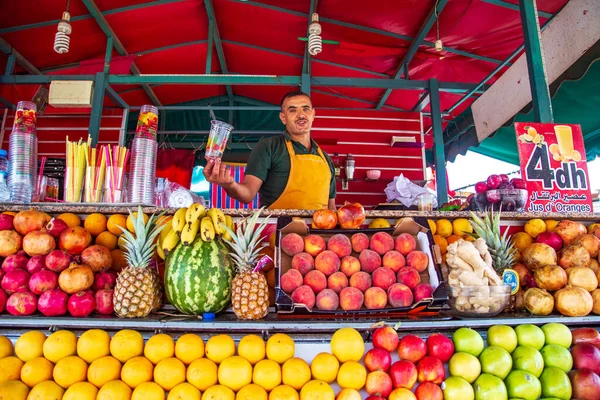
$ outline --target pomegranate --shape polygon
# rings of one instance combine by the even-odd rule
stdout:
[[[365,219],[365,211],[363,207],[360,203],[351,203],[347,202],[337,210],[338,219],[341,229],[359,229]]]
[[[513,267],[512,269],[514,269],[517,273],[519,277],[519,282],[521,287],[528,287],[531,279],[533,279],[533,275],[532,273],[524,264],[520,263],[516,263]]]
[[[33,274],[40,271],[45,268],[45,256],[38,255],[40,256],[35,256],[28,260],[26,267],[27,271],[31,274]]]
[[[6,257],[2,264],[2,268],[5,272],[9,272],[15,269],[26,269],[27,263],[28,263],[28,259],[26,255],[23,251],[20,251],[15,254],[10,255]]]
[[[59,248],[63,250],[72,255],[77,255],[82,253],[85,248],[89,246],[92,240],[91,235],[83,228],[79,226],[72,227],[74,228],[69,228],[62,232],[59,238],[58,245],[59,243]]]
[[[587,267],[590,262],[590,255],[586,249],[582,245],[574,244],[566,247],[559,253],[558,264],[565,269],[573,267]]]
[[[61,233],[65,230],[68,229],[68,225],[63,220],[55,218],[52,218],[46,225],[44,230],[55,238],[59,238]]]
[[[17,316],[23,316],[32,315],[37,309],[37,296],[31,292],[27,291],[24,292],[14,293],[8,298],[6,306],[6,310],[12,315]]]
[[[81,254],[81,262],[87,265],[91,268],[93,272],[100,272],[112,268],[112,257],[111,253],[109,249],[103,246],[99,245],[94,245],[86,248]]]
[[[13,228],[13,221],[14,217],[12,215],[6,214],[0,214],[0,230],[12,230]]]
[[[8,296],[4,291],[0,289],[0,314],[3,313],[6,307]]]
[[[65,252],[61,250],[55,250],[46,256],[45,261],[45,267],[55,272],[60,273],[68,267],[72,260],[71,256]]]
[[[572,393],[572,398],[582,400],[597,400],[600,389],[600,376],[588,369],[583,369],[579,370],[573,370],[569,372],[569,376],[573,390]]]
[[[597,329],[591,328],[579,328],[572,331],[573,344],[584,343],[588,343],[600,348],[600,333]]]
[[[586,267],[574,267],[566,269],[566,274],[568,278],[568,285],[574,286],[582,288],[589,292],[594,291],[598,286],[598,280],[596,274],[590,269]]]
[[[96,307],[96,303],[94,295],[92,291],[87,290],[85,291],[81,291],[71,295],[68,301],[68,310],[70,314],[74,317],[87,317],[93,312]]]
[[[22,237],[15,231],[9,230],[0,231],[0,257],[6,257],[10,255],[14,254],[21,250],[22,242]]]
[[[555,232],[541,232],[536,238],[536,242],[545,244],[551,246],[555,251],[559,251],[562,248],[563,244],[562,238]]]
[[[556,309],[562,314],[568,316],[586,316],[593,310],[593,299],[590,293],[581,287],[576,287],[568,285],[554,294]]]
[[[27,210],[21,211],[17,213],[13,220],[13,223],[15,230],[24,236],[30,232],[36,231],[40,231],[49,221],[51,219],[48,214],[30,209],[32,210]]]
[[[338,217],[335,211],[327,209],[316,210],[313,216],[313,222],[314,226],[318,229],[334,229],[338,222]]]
[[[575,240],[575,244],[579,244],[585,248],[589,253],[591,258],[596,258],[600,251],[600,240],[597,236],[589,234],[584,235],[580,236]]]
[[[117,273],[110,271],[107,271],[96,274],[93,286],[93,290],[98,291],[104,289],[113,289],[116,283]]]
[[[92,285],[94,280],[94,274],[88,265],[71,263],[68,269],[65,270],[60,273],[58,280],[59,287],[68,294],[72,294],[89,289]]]
[[[24,237],[23,242],[23,250],[31,257],[38,255],[47,255],[56,248],[56,244],[55,240],[53,236],[45,232],[39,231],[34,231],[29,233]]]
[[[596,374],[600,374],[600,350],[592,344],[586,343],[579,343],[574,345],[571,349],[571,353],[573,357],[573,367],[576,369],[588,369],[596,373]]]
[[[561,289],[567,285],[568,279],[567,274],[564,269],[556,265],[547,265],[540,268],[536,269],[534,273],[536,285],[541,289],[545,289],[549,291],[556,291]]]
[[[587,233],[587,228],[583,224],[576,222],[568,220],[561,220],[557,225],[554,231],[562,238],[564,245],[569,245],[573,244],[578,237]]]
[[[24,292],[28,290],[28,283],[30,278],[30,274],[26,271],[21,269],[16,269],[9,272],[2,278],[1,285],[2,289],[5,290],[8,295],[18,292]]]
[[[524,250],[523,255],[524,263],[529,269],[533,271],[545,265],[557,265],[557,256],[555,250],[551,247],[545,244],[539,243],[533,243]]]
[[[113,298],[114,291],[111,289],[101,289],[95,293],[95,301],[96,305],[95,310],[98,314],[107,315],[114,313]]]
[[[44,315],[48,317],[65,315],[67,312],[67,305],[69,296],[57,287],[55,289],[42,293],[38,300],[38,308],[40,312]]]
[[[58,279],[57,274],[49,270],[45,269],[44,270],[34,273],[29,280],[28,284],[30,291],[38,295],[42,294],[42,293],[47,291],[52,290],[57,287]]]
[[[524,294],[523,300],[525,308],[531,313],[535,315],[549,315],[553,311],[554,305],[554,300],[553,296],[544,289],[534,288],[529,288]]]

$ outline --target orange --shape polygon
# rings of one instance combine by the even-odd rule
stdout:
[[[267,392],[263,388],[258,385],[254,384],[250,384],[245,386],[237,392],[236,396],[236,400],[267,400],[268,396]]]
[[[122,250],[118,249],[114,249],[116,250],[111,251],[112,261],[113,259],[113,265],[112,269],[118,272],[120,271],[127,266],[127,261],[124,254]]]
[[[200,358],[204,357],[204,342],[200,336],[191,333],[182,335],[177,341],[175,345],[175,356],[187,365]]]
[[[331,383],[335,381],[338,373],[339,367],[339,362],[336,357],[331,354],[327,353],[318,353],[312,361],[311,366],[311,370],[313,379],[316,379]]]
[[[307,384],[303,386],[300,392],[300,400],[334,400],[335,396],[334,392],[330,385],[325,382],[317,380],[310,380]]]
[[[17,214],[17,212],[7,211],[1,213],[4,214],[13,216],[16,216]]]
[[[345,388],[347,389],[343,389],[336,395],[336,400],[362,400],[361,396],[359,391],[353,389]]]
[[[152,363],[144,357],[135,357],[128,360],[123,366],[121,370],[121,378],[129,387],[134,388],[142,383],[152,381],[154,368]]]
[[[4,336],[0,336],[0,359],[5,357],[12,356],[13,354],[13,345],[11,341],[7,338]]]
[[[119,214],[114,214],[109,217],[107,221],[107,228],[109,232],[117,236],[121,235],[123,231],[118,227],[126,228],[127,222],[127,217],[123,215]]]
[[[98,388],[88,382],[78,382],[69,387],[64,394],[62,400],[95,400],[98,392]]]
[[[355,361],[348,361],[343,363],[338,371],[337,382],[340,388],[349,388],[359,390],[363,387],[366,381],[367,372],[364,366]]]
[[[157,384],[153,382],[146,382],[141,384],[135,388],[132,394],[131,400],[165,400],[165,393],[164,389]]]
[[[10,380],[17,380],[20,378],[21,372],[23,366],[23,362],[15,356],[10,356],[0,359],[0,383]]]
[[[214,385],[206,390],[203,395],[201,400],[235,400],[235,393],[229,388],[225,386],[219,385]]]
[[[453,234],[458,236],[462,236],[466,234],[471,233],[473,232],[473,228],[470,223],[468,219],[464,218],[456,218],[452,223],[453,230]]]
[[[134,357],[140,356],[143,354],[144,340],[141,334],[137,331],[125,329],[117,332],[110,342],[110,351],[111,355],[121,362],[125,362]]]
[[[299,400],[299,396],[296,390],[286,385],[280,385],[275,388],[271,391],[269,396],[269,400]]]
[[[109,381],[120,379],[122,367],[120,362],[112,356],[104,356],[92,362],[88,369],[87,376],[87,380],[98,388],[100,388]]]
[[[196,388],[189,383],[185,382],[176,386],[170,390],[168,395],[167,400],[201,400],[201,392]]]
[[[29,388],[22,382],[17,380],[12,380],[0,383],[0,400],[26,400],[29,392]]]
[[[226,386],[236,392],[246,385],[251,383],[252,379],[252,366],[245,358],[238,356],[233,356],[226,359],[219,365],[218,372],[218,376],[219,384]]]
[[[264,340],[260,336],[256,335],[245,335],[240,341],[238,345],[238,355],[244,358],[254,365],[265,358],[266,348]]]
[[[81,226],[81,219],[76,214],[70,213],[62,213],[64,214],[60,214],[57,218],[63,220],[67,225],[70,228],[77,226]]]
[[[46,335],[42,332],[38,331],[29,331],[20,336],[17,340],[14,347],[15,353],[21,360],[25,362],[34,359],[34,358],[43,356],[43,345],[46,339]]]
[[[212,337],[207,341],[205,348],[205,353],[207,358],[213,361],[218,364],[227,358],[233,356],[235,353],[236,349],[234,340],[229,336],[224,334],[220,334]]]
[[[303,359],[294,357],[285,362],[282,368],[282,380],[283,384],[288,385],[292,387],[297,390],[300,390],[307,382],[311,380],[311,370],[308,364]]]
[[[463,238],[461,236],[454,234],[452,235],[451,235],[447,238],[446,239],[448,244],[451,244]]]
[[[205,391],[212,386],[216,385],[218,382],[218,367],[214,362],[206,358],[201,358],[192,362],[187,369],[186,376],[188,382],[201,391]]]
[[[340,362],[353,361],[359,361],[362,357],[364,353],[364,341],[360,333],[354,328],[347,327],[339,329],[334,333],[330,342],[332,353]]]
[[[107,230],[107,220],[106,216],[100,213],[93,213],[88,215],[84,222],[84,228],[94,237]]]
[[[123,382],[119,380],[115,380],[109,382],[102,386],[98,392],[96,400],[131,400],[132,389]]]
[[[436,234],[437,235],[433,235],[434,241],[435,244],[439,247],[442,254],[446,254],[447,250],[447,248],[449,244],[446,238],[440,235]]]
[[[186,366],[178,359],[173,357],[164,359],[157,364],[154,369],[154,381],[167,391],[181,383],[185,382],[186,378]]]
[[[132,218],[136,218],[137,220],[137,212],[133,212],[127,217],[126,222],[126,226],[129,231],[129,232],[134,233],[134,222]],[[148,222],[149,218],[147,214],[143,213],[144,226],[147,222]]]
[[[47,380],[51,380],[53,375],[53,370],[54,366],[51,362],[46,359],[42,357],[38,357],[33,359],[26,362],[21,369],[20,377],[22,382],[26,384],[27,386],[32,387],[41,382]]]
[[[52,380],[48,380],[39,383],[31,389],[27,398],[29,400],[35,400],[58,399],[62,399],[65,390]]]
[[[110,232],[108,231],[104,231],[97,236],[95,240],[95,244],[103,246],[107,248],[112,251],[113,250],[117,249],[117,245],[118,237]]]
[[[281,369],[280,365],[276,362],[272,360],[262,360],[255,365],[253,372],[253,377],[252,381],[268,391],[270,391],[281,384]]]
[[[97,359],[110,355],[110,337],[108,333],[99,329],[92,329],[84,332],[80,337],[77,343],[77,355],[88,363],[91,363]]]
[[[519,232],[512,235],[511,240],[517,250],[523,253],[527,247],[528,247],[533,243],[533,239],[532,236],[525,232]]]
[[[77,356],[69,356],[58,361],[54,367],[53,376],[54,381],[62,387],[66,389],[75,383],[86,381],[88,366],[84,360]]]
[[[154,364],[157,364],[164,359],[169,358],[174,356],[175,349],[175,345],[173,340],[171,336],[166,334],[158,334],[151,337],[147,342],[144,349],[144,356]]]
[[[266,352],[267,358],[277,362],[280,364],[284,364],[290,358],[294,357],[295,351],[295,344],[292,338],[284,333],[278,333],[273,335],[268,339],[266,347]]]
[[[65,330],[60,330],[51,334],[43,343],[43,356],[51,362],[56,363],[63,358],[77,354],[77,337],[73,332]]]

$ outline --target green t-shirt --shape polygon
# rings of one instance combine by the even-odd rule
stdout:
[[[286,146],[285,139],[291,140],[288,133],[284,131],[283,135],[274,136],[260,140],[251,152],[245,173],[261,179],[263,183],[259,191],[261,206],[269,206],[277,200],[285,189],[288,181],[290,169],[290,164],[289,153]],[[310,153],[305,146],[298,142],[292,141],[293,148],[297,155],[308,154],[313,154],[318,155],[318,146],[311,137],[311,148]],[[323,151],[325,157],[331,172],[329,198],[332,199],[336,197],[336,190],[335,175],[333,163],[329,156]]]

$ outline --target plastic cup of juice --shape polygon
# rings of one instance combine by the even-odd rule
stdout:
[[[554,128],[557,141],[559,148],[560,155],[565,156],[571,157],[574,151],[574,146],[572,130],[570,126],[562,125],[555,125]]]
[[[233,126],[224,122],[216,120],[211,120],[211,127],[205,153],[205,158],[208,160],[220,160],[226,148],[226,145],[231,132],[233,130]]]

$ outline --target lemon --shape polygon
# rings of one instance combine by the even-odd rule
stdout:
[[[95,400],[98,392],[98,388],[92,384],[88,382],[78,382],[69,387],[64,394],[62,400]]]
[[[123,382],[119,380],[115,380],[109,382],[102,386],[98,392],[96,400],[130,400],[132,392],[130,387]]]
[[[254,384],[250,384],[245,386],[237,392],[236,400],[268,400],[268,394],[263,388],[258,385]]]
[[[295,355],[295,344],[292,338],[284,333],[278,333],[273,335],[268,339],[266,347],[266,354],[268,359],[278,362],[280,364],[284,363]]]
[[[338,373],[339,367],[339,362],[336,357],[329,353],[319,353],[313,358],[311,365],[311,371],[313,379],[321,380],[326,382],[331,383],[335,381]]]
[[[337,330],[332,337],[330,344],[331,346],[332,354],[342,363],[348,361],[359,361],[362,357],[364,353],[364,340],[358,331],[353,328],[346,327]]]
[[[560,221],[556,220],[545,220],[546,230],[548,232],[554,232],[556,227]],[[593,226],[598,224],[593,224],[589,226]],[[587,232],[590,233],[592,232]]]
[[[235,342],[230,336],[223,334],[211,337],[207,342],[205,348],[206,357],[211,360],[218,364],[227,358],[235,355]]]
[[[111,251],[117,249],[118,239],[118,237],[110,232],[106,231],[104,231],[97,236],[94,243],[97,245],[100,245],[105,247]]]
[[[62,359],[56,364],[53,370],[53,380],[62,387],[66,389],[75,383],[85,381],[87,376],[87,371],[88,367],[84,360],[77,356],[70,356]]]
[[[271,391],[269,396],[269,400],[299,400],[299,396],[296,390],[289,386],[285,385],[280,385]]]
[[[153,382],[146,382],[137,386],[132,393],[131,400],[165,400],[165,393],[164,389],[157,384]]]
[[[462,236],[466,234],[471,233],[473,232],[473,228],[471,225],[469,220],[464,218],[458,218],[452,221],[453,232],[452,230],[453,234],[458,236]]]
[[[377,229],[384,228],[388,228],[391,226],[387,220],[382,218],[375,218],[370,222],[368,227],[371,228]]]
[[[225,386],[221,385],[214,385],[206,390],[202,396],[202,400],[235,400],[235,393],[229,388]]]
[[[3,357],[5,358],[0,359],[0,383],[10,380],[17,380],[20,378],[21,370],[23,366],[23,362],[18,358],[13,356]]]
[[[210,387],[218,383],[218,369],[216,364],[209,359],[204,358],[200,358],[191,363],[187,369],[186,376],[188,382],[201,391],[205,391]]]
[[[177,341],[175,345],[175,356],[187,365],[200,358],[204,357],[204,341],[197,335],[191,333],[182,335]]]
[[[341,365],[338,373],[337,382],[340,388],[349,388],[359,390],[365,385],[367,374],[365,367],[355,361],[347,361]]]
[[[547,228],[546,223],[541,219],[532,219],[528,221],[527,221],[524,227],[525,232],[527,233],[534,239],[541,233],[546,232]]]
[[[32,387],[39,383],[43,381],[52,379],[53,375],[53,370],[54,366],[51,362],[46,359],[42,357],[38,357],[33,359],[26,362],[21,369],[20,377],[21,381],[27,385],[27,386]]]
[[[234,391],[237,391],[252,381],[252,366],[245,358],[238,356],[232,356],[223,361],[219,366],[218,371],[218,378],[219,384],[229,387]]]
[[[35,358],[43,356],[43,345],[46,339],[46,335],[40,331],[30,331],[25,333],[18,338],[15,343],[14,349],[15,353],[22,361],[26,362],[31,360]]]
[[[428,219],[427,222],[432,235],[435,235],[437,230],[437,226],[435,221],[430,219]]]
[[[526,248],[530,246],[533,242],[533,239],[528,233],[524,232],[519,232],[514,234],[513,234],[511,238],[512,242],[517,250],[522,253],[523,253]]]
[[[134,227],[133,224],[132,215],[133,213],[133,218],[137,218],[137,212],[133,212],[127,217],[126,222],[126,226],[130,233],[135,233]],[[143,213],[144,226],[147,223],[149,218],[147,214]]]
[[[173,357],[162,360],[154,367],[154,381],[160,385],[164,389],[168,391],[169,390],[186,380],[186,366],[178,359]]]
[[[449,244],[446,238],[440,235],[437,234],[433,236],[435,245],[438,245],[442,254],[446,254],[447,252],[447,248]]]
[[[196,388],[189,383],[185,382],[176,386],[171,390],[170,390],[168,395],[167,400],[201,400],[201,392]]]
[[[93,213],[88,215],[84,221],[84,227],[91,235],[95,237],[107,230],[107,218],[103,214],[97,213]]]
[[[119,237],[124,231],[119,227],[126,228],[127,224],[127,217],[123,215],[119,214],[114,214],[109,217],[107,221],[107,228],[109,232]]]
[[[441,236],[446,237],[450,236],[452,234],[453,230],[453,226],[452,224],[449,220],[445,219],[441,219],[436,221],[436,233]]]
[[[9,339],[4,336],[0,335],[0,359],[5,357],[12,356],[13,354],[13,345],[12,343]]]
[[[238,345],[238,355],[244,358],[254,365],[265,358],[266,350],[266,346],[264,340],[260,336],[254,335],[245,335],[240,341]]]
[[[152,381],[154,368],[152,363],[144,357],[139,356],[130,359],[124,364],[121,370],[121,380],[126,383],[129,387],[134,388],[142,383]]]
[[[300,393],[300,400],[334,400],[335,394],[333,390],[330,385],[325,382],[318,380],[312,380],[305,385],[304,385]]]
[[[297,390],[300,390],[307,382],[311,380],[311,370],[308,364],[303,359],[299,358],[292,358],[285,362],[282,368],[282,380],[283,384],[288,385],[292,387]]]
[[[0,383],[0,400],[26,400],[29,392],[29,388],[22,382],[17,380],[11,380]]]
[[[142,335],[140,333],[133,330],[121,330],[114,335],[110,343],[110,351],[111,355],[121,362],[123,363],[134,357],[140,356],[143,354],[144,342]]]
[[[53,381],[47,380],[40,383],[33,387],[29,393],[27,400],[47,400],[62,399],[65,390]]]
[[[258,362],[254,367],[253,373],[253,377],[252,381],[268,391],[270,391],[281,384],[281,369],[280,365],[276,361],[266,359]]]
[[[151,337],[147,342],[144,349],[144,356],[154,364],[158,364],[162,360],[174,356],[175,348],[175,344],[171,336],[166,334],[158,334]]]
[[[43,356],[51,362],[56,363],[66,357],[75,355],[77,351],[77,338],[74,333],[66,330],[60,330],[51,334],[43,343]]]
[[[97,359],[110,355],[110,337],[108,333],[102,330],[96,329],[92,329],[83,333],[80,337],[77,343],[77,352],[78,356],[88,363],[91,363]]]
[[[100,388],[107,382],[120,379],[122,367],[120,362],[115,358],[111,356],[105,356],[93,361],[89,367],[87,373],[87,380],[98,388]]]

